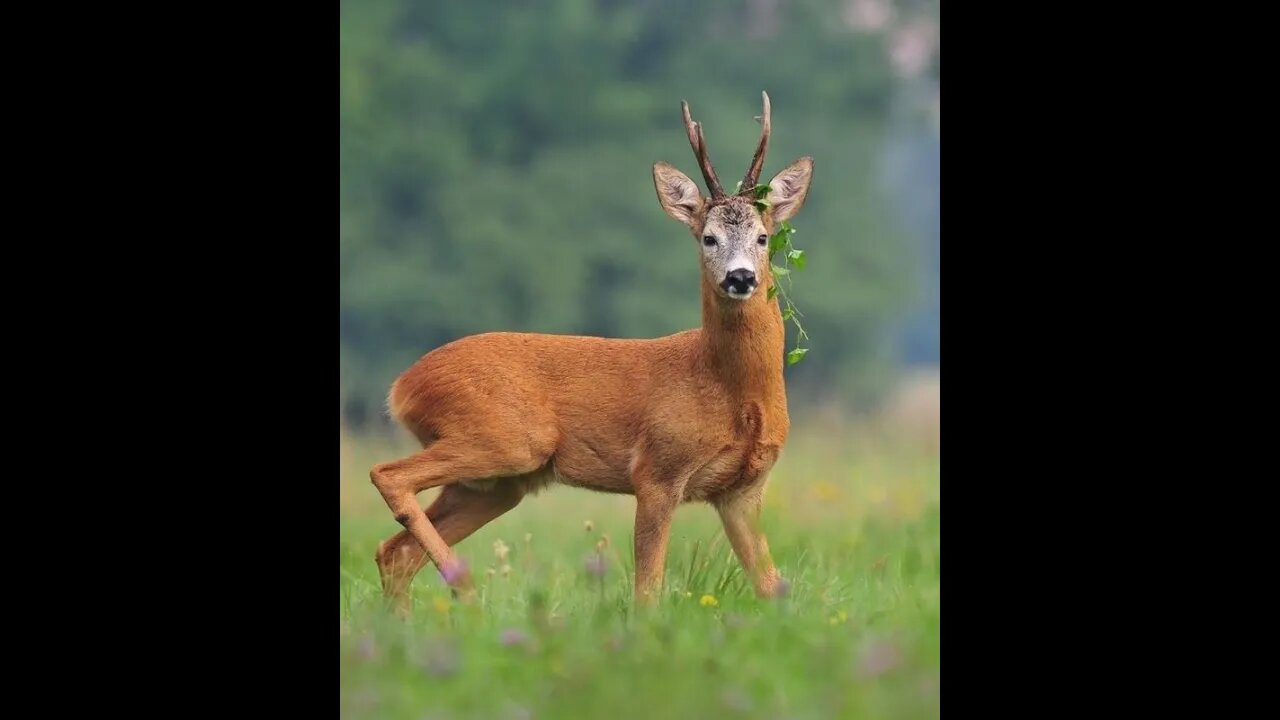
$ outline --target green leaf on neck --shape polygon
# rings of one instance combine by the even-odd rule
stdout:
[[[773,281],[767,293],[767,298],[772,301],[775,296],[781,296],[783,305],[782,316],[784,323],[790,321],[795,325],[797,346],[786,354],[787,365],[795,365],[807,354],[808,348],[799,347],[799,341],[809,339],[800,321],[802,316],[791,300],[786,290],[782,289],[781,278],[786,278],[788,289],[792,280],[790,265],[797,270],[803,270],[807,262],[805,252],[794,247],[791,239],[796,230],[788,221],[782,221],[775,232],[769,239],[768,248],[770,271]],[[756,205],[763,210],[768,207],[767,201],[762,199],[772,188],[757,185],[755,189],[757,197]],[[783,252],[782,265],[774,264],[773,259],[779,252]]]

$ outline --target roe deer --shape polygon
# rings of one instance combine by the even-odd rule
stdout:
[[[802,157],[773,177],[763,212],[752,202],[771,133],[771,105],[764,92],[761,137],[738,194],[725,193],[710,162],[700,123],[694,122],[682,100],[684,126],[711,196],[703,198],[693,180],[662,161],[652,167],[660,207],[688,227],[696,240],[701,262],[702,327],[655,339],[621,339],[518,333],[488,333],[462,338],[427,353],[392,384],[388,412],[416,436],[424,449],[405,459],[374,466],[370,478],[404,530],[379,545],[376,556],[384,592],[402,613],[409,610],[408,586],[429,557],[448,584],[468,598],[473,591],[470,575],[450,547],[517,505],[523,497],[553,483],[636,496],[634,596],[639,603],[655,600],[662,585],[669,530],[675,510],[684,501],[707,501],[716,507],[733,549],[759,596],[775,597],[783,586],[757,522],[767,478],[787,437],[789,426],[783,375],[784,327],[778,302],[766,293],[772,283],[767,246],[776,224],[793,216],[805,202],[812,174],[812,158]],[[442,485],[444,490],[425,511],[418,506],[417,493]]]

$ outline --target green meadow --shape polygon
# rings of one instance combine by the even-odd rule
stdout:
[[[340,611],[341,711],[344,717],[436,719],[665,718],[931,718],[939,716],[939,454],[937,425],[811,417],[794,425],[788,444],[771,477],[763,520],[775,561],[790,587],[785,599],[768,601],[755,598],[709,506],[692,504],[680,509],[671,532],[664,599],[653,611],[637,610],[632,603],[632,499],[555,486],[525,501],[456,546],[477,579],[478,602],[458,604],[430,564],[413,583],[413,617],[400,621],[384,609],[374,556],[378,543],[400,529],[367,478],[371,465],[410,454],[417,448],[405,434],[369,435],[341,430]]]

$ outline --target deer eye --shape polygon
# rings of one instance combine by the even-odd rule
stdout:
[[[766,245],[768,240],[767,235],[761,234],[757,240],[759,245]]]
[[[716,246],[717,242],[714,237],[708,235],[703,237],[703,244],[708,247]]]

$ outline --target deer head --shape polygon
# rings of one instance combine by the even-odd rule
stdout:
[[[660,161],[653,166],[653,177],[660,205],[669,216],[685,224],[700,244],[703,273],[707,281],[722,297],[738,300],[748,300],[768,277],[768,240],[777,224],[795,215],[804,203],[812,176],[813,161],[809,156],[798,159],[769,180],[768,207],[763,211],[757,208],[753,190],[757,184],[766,154],[771,128],[771,105],[767,93],[762,93],[763,107],[761,137],[750,166],[736,195],[727,194],[722,187],[709,158],[701,124],[692,120],[687,102],[682,102],[683,119],[690,144],[699,163],[710,197],[703,197],[694,181],[669,164]]]

